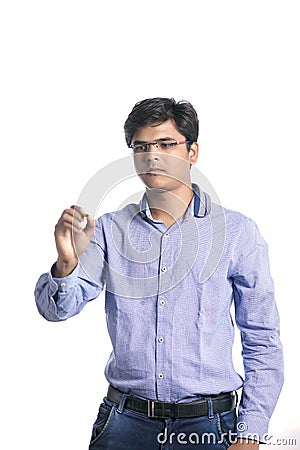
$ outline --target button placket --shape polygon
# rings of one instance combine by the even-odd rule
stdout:
[[[157,318],[156,341],[156,368],[157,392],[159,400],[166,393],[166,380],[169,379],[169,370],[170,372],[168,357],[169,350],[168,347],[169,338],[168,329],[166,329],[166,324],[168,320],[169,313],[168,303],[167,299],[163,296],[159,296],[157,302]],[[167,331],[167,335],[165,334]]]
[[[166,335],[166,327],[167,319],[169,314],[168,303],[164,296],[160,297],[165,291],[165,286],[168,282],[166,273],[171,262],[172,249],[169,247],[170,241],[169,232],[167,232],[161,236],[161,257],[159,271],[161,275],[159,278],[159,288],[157,306],[157,318],[156,341],[156,370],[157,390],[158,398],[160,398],[164,395],[166,395],[166,380],[170,377],[169,359],[168,355],[170,351],[168,347],[169,334]]]
[[[165,264],[164,266],[162,262],[161,265],[160,271],[163,273],[164,273],[167,271],[167,267]],[[170,237],[169,236],[169,232],[166,232],[162,237],[162,241],[166,241],[166,238]],[[166,250],[166,246],[165,244],[165,248]]]

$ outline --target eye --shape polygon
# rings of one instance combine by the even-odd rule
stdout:
[[[146,145],[140,144],[136,145],[135,145],[131,148],[133,148],[134,153],[138,153],[145,152],[146,150]]]
[[[173,147],[177,145],[177,142],[161,142],[160,144],[161,148],[165,150]]]

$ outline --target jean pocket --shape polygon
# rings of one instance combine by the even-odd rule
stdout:
[[[235,409],[228,411],[218,414],[217,417],[218,426],[219,440],[220,443],[224,444],[225,448],[227,448],[231,445],[236,442],[236,413]]]
[[[107,427],[111,419],[114,409],[114,407],[109,406],[104,403],[102,403],[99,408],[98,415],[96,421],[95,421],[93,426],[91,440],[89,449],[91,450],[93,448],[91,446],[98,441]]]

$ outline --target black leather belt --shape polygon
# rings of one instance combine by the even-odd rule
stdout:
[[[183,403],[165,402],[139,399],[139,398],[129,394],[128,393],[123,407],[129,409],[145,414],[150,418],[184,418],[205,416],[209,414],[208,398],[211,398],[213,413],[219,413],[231,410],[235,408],[237,404],[237,394],[234,390],[233,392],[207,397],[203,399],[191,402]],[[110,385],[108,389],[107,398],[110,401],[119,405],[124,393],[114,388]]]

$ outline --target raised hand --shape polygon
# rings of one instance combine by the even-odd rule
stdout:
[[[79,205],[73,205],[68,209],[64,210],[58,222],[55,227],[55,240],[58,253],[58,257],[53,274],[57,277],[63,277],[69,275],[75,268],[82,253],[86,250],[93,235],[96,224],[96,221],[89,216]]]

